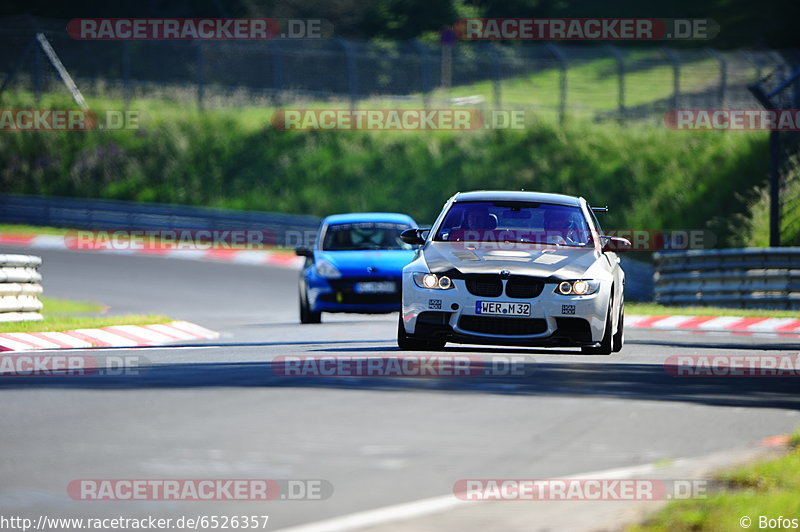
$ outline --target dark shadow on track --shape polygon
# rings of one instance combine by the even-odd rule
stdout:
[[[634,340],[625,338],[625,345],[646,345],[681,348],[740,350],[782,351],[800,351],[800,344],[794,338],[788,339],[786,343],[735,343],[723,341],[716,342],[711,339],[705,340],[702,342],[690,342],[651,340]]]
[[[542,355],[582,355],[579,349],[569,350],[564,350],[553,348],[519,348],[499,346],[493,347],[479,347],[475,346],[465,347],[454,347],[450,343],[446,348],[434,353],[442,355],[455,354],[485,353],[495,355],[533,355],[537,354]],[[362,351],[377,352],[387,352],[387,356],[397,356],[390,352],[409,354],[408,352],[401,351],[394,340],[391,340],[393,345],[386,348],[382,348],[373,346],[359,347],[346,347],[336,348],[332,347],[317,349],[309,349],[308,352],[357,352]]]
[[[582,363],[523,363],[516,366],[518,375],[508,375],[508,366],[497,366],[489,359],[469,362],[473,375],[453,377],[418,377],[282,376],[288,369],[280,363],[250,363],[164,364],[138,368],[125,375],[100,374],[80,376],[0,377],[0,389],[84,389],[105,390],[203,387],[300,387],[357,390],[396,390],[541,396],[576,396],[591,395],[600,397],[746,407],[800,409],[800,377],[674,377],[677,367],[658,364]],[[503,369],[506,375],[496,375]],[[396,358],[387,354],[386,359]]]
[[[355,325],[373,325],[379,320],[343,320],[341,321],[324,321],[318,324],[310,324],[302,325],[303,330],[313,331],[328,326]],[[289,326],[294,327],[300,325],[298,321],[291,321],[289,322],[267,322],[259,323],[237,324],[236,328],[254,328],[283,327]],[[397,320],[381,320],[381,322],[391,323],[395,325]]]

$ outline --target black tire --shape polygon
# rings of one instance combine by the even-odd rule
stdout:
[[[603,338],[599,346],[587,346],[581,347],[581,352],[584,354],[609,355],[613,352],[613,327],[611,311],[612,304],[609,304]]]
[[[309,307],[306,290],[301,286],[299,299],[300,307],[300,320],[301,324],[316,324],[321,323],[321,312],[312,312]]]
[[[420,338],[416,338],[406,333],[402,317],[402,313],[400,313],[398,320],[397,345],[402,350],[418,351],[425,350],[438,350],[443,348],[446,342],[445,340],[429,338],[422,339]]]
[[[620,352],[624,344],[624,301],[621,306],[617,330],[613,337],[612,344],[613,345],[612,352]]]

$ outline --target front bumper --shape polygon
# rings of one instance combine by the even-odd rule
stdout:
[[[565,296],[555,293],[556,283],[545,282],[539,296],[528,298],[513,298],[508,296],[504,286],[503,294],[496,297],[476,296],[467,289],[466,280],[453,278],[453,288],[448,290],[434,290],[417,287],[412,278],[412,273],[403,273],[403,287],[402,316],[407,334],[420,337],[439,337],[451,342],[502,345],[571,346],[592,345],[602,340],[605,329],[610,291],[610,283],[602,282],[599,290],[594,294],[582,296]],[[476,312],[477,301],[531,303],[531,313],[529,317],[505,317],[480,315]]]
[[[306,279],[307,292],[310,308],[314,312],[390,313],[400,310],[401,298],[401,278],[349,278],[327,279],[315,276]],[[370,293],[359,293],[356,289],[356,284],[362,282],[393,282],[396,288],[394,292]]]

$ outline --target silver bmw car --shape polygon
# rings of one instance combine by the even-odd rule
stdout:
[[[447,342],[523,346],[576,346],[584,353],[607,354],[621,350],[624,339],[624,274],[615,251],[631,247],[627,240],[603,235],[594,212],[606,209],[592,209],[583,198],[555,194],[518,191],[475,191],[455,194],[448,201],[431,229],[409,229],[402,234],[403,241],[420,246],[413,261],[404,267],[402,275],[402,306],[398,327],[398,346],[407,350],[441,349]]]

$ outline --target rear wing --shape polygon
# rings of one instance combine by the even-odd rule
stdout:
[[[591,207],[591,210],[596,213],[601,212],[608,212],[608,206],[604,206],[606,207]]]

